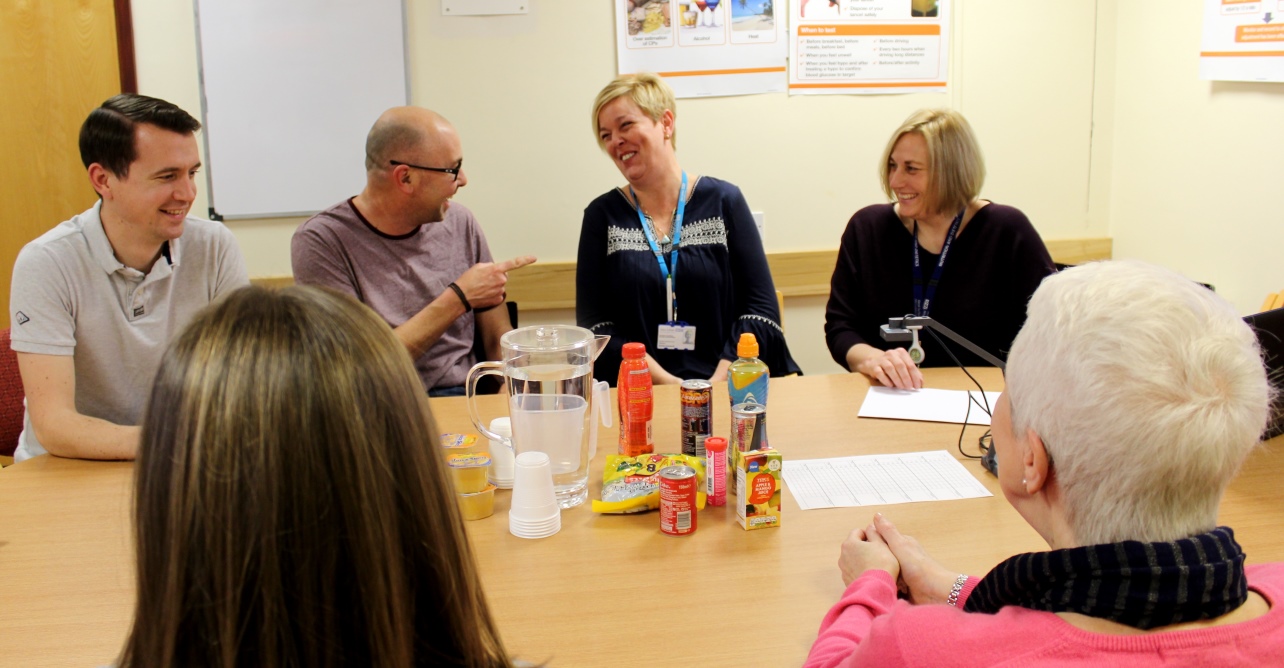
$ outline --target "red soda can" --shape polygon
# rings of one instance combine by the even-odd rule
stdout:
[[[705,454],[703,440],[712,435],[712,384],[706,380],[685,380],[680,385],[681,408],[681,424],[682,454],[703,458]]]
[[[710,437],[705,440],[706,458],[706,487],[707,503],[712,506],[724,506],[726,502],[726,478],[728,469],[725,454],[727,447],[727,440],[721,437]]]
[[[694,533],[697,527],[696,519],[697,511],[697,475],[694,468],[687,466],[670,466],[662,469],[656,474],[659,480],[660,506],[660,528],[664,534],[676,536],[688,535]]]

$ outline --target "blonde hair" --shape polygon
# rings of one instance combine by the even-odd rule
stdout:
[[[885,148],[880,165],[880,176],[882,188],[889,199],[896,200],[890,185],[889,162],[897,142],[906,134],[915,133],[924,138],[928,153],[928,207],[933,213],[953,215],[967,206],[979,196],[985,177],[985,167],[981,150],[969,123],[959,112],[949,109],[924,109],[911,114],[892,135]]]
[[[1027,320],[1012,345],[1005,376],[1015,434],[1033,430],[1043,441],[1065,500],[1068,521],[1080,545],[1134,540],[1146,542],[1169,541],[1213,529],[1222,493],[1260,437],[1266,423],[1271,392],[1255,335],[1230,304],[1204,287],[1170,270],[1137,262],[1103,262],[1079,266],[1045,278],[1030,301]],[[999,461],[999,467],[1020,464]]]
[[[621,96],[627,96],[651,121],[659,123],[666,109],[676,115],[676,103],[673,91],[658,75],[644,72],[617,76],[599,92],[595,100],[592,112],[592,125],[595,139],[601,148],[599,115],[603,107]],[[676,150],[676,123],[670,135],[671,146]]]
[[[137,560],[137,611],[119,666],[297,666],[369,665],[406,667],[433,664],[485,667],[510,665],[488,610],[447,473],[434,448],[438,435],[423,389],[404,347],[377,315],[350,297],[319,288],[293,287],[277,292],[247,286],[206,309],[192,321],[164,355],[145,414],[136,472],[134,519]]]

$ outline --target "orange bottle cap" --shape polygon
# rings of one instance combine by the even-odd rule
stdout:
[[[645,345],[643,343],[635,342],[624,344],[622,351],[623,359],[639,359],[644,357],[646,353]]]
[[[737,356],[744,358],[753,358],[758,356],[759,352],[759,347],[754,334],[746,332],[741,334],[737,347]]]

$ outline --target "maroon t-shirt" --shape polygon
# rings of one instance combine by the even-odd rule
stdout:
[[[349,199],[313,216],[296,230],[291,243],[293,275],[298,284],[326,286],[351,295],[370,307],[395,328],[406,322],[445,290],[475,263],[493,261],[484,236],[473,214],[462,205],[452,202],[443,221],[426,224],[403,236],[388,236],[371,225]],[[473,365],[474,321],[473,312],[458,318],[433,345],[414,362],[426,389],[463,385],[467,371]]]

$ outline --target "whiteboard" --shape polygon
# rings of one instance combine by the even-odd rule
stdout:
[[[403,0],[194,0],[196,19],[210,217],[216,219],[309,215],[359,192],[365,183],[364,146],[367,131],[384,109],[409,103]]]

